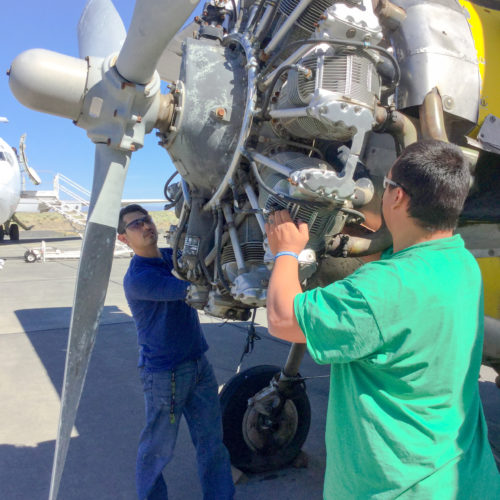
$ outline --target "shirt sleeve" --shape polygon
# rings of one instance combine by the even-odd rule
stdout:
[[[137,271],[133,276],[128,276],[125,282],[125,287],[128,300],[170,301],[182,300],[185,298],[187,289],[190,283],[180,280],[169,273],[165,270],[147,269]]]
[[[347,280],[340,280],[324,288],[319,288],[299,294],[295,297],[294,304],[295,316],[306,338],[308,350],[315,361],[322,364],[350,362],[364,358],[372,354],[384,344],[379,328],[370,308],[362,293]]]

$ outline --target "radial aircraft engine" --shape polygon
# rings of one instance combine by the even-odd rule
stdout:
[[[494,87],[500,75],[500,3],[496,0],[480,5],[465,1],[369,0],[212,0],[205,3],[202,14],[182,29],[196,4],[190,0],[137,0],[128,34],[110,0],[89,0],[79,23],[80,59],[38,49],[20,54],[12,64],[9,83],[17,99],[33,109],[70,118],[96,145],[94,183],[72,315],[59,433],[50,496],[55,499],[109,276],[122,189],[131,154],[142,146],[145,134],[155,130],[181,177],[180,182],[166,181],[165,194],[180,220],[169,232],[177,276],[191,283],[187,302],[219,318],[248,320],[253,309],[264,306],[273,258],[267,245],[264,224],[269,211],[286,208],[294,220],[307,221],[311,235],[307,247],[299,256],[300,278],[305,288],[328,284],[351,273],[365,258],[390,246],[390,237],[381,225],[380,206],[383,177],[403,147],[424,137],[456,142],[470,161],[472,188],[460,223],[478,257],[492,256],[498,274],[498,243],[491,239],[499,222],[500,98]],[[310,409],[299,369],[305,346],[294,344],[284,367],[257,366],[231,379],[221,395],[225,437],[234,464],[246,470],[263,470],[282,466],[295,458],[308,433]],[[500,342],[491,336],[489,359],[498,362]],[[498,287],[487,314],[498,319]],[[473,227],[489,228],[481,247]],[[169,81],[169,93],[160,93],[160,80]]]

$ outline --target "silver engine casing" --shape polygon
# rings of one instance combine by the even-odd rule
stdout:
[[[397,29],[389,32],[390,40],[401,69],[401,82],[396,91],[396,104],[398,109],[405,109],[421,105],[425,96],[436,86],[442,99],[444,110],[453,121],[456,128],[456,135],[466,134],[477,123],[479,111],[480,79],[478,59],[473,37],[463,8],[456,2],[451,1],[441,2],[433,2],[417,0],[394,0],[395,4],[406,10],[406,17]]]
[[[437,85],[446,112],[458,131],[467,130],[477,117],[479,89],[479,73],[472,36],[461,8],[452,0],[437,3],[396,0],[407,14],[397,27],[382,27],[369,1],[339,3],[332,0],[315,0],[292,22],[299,0],[280,0],[267,35],[256,29],[256,38],[250,33],[241,33],[227,37],[223,45],[212,39],[187,39],[183,44],[183,58],[180,77],[173,89],[176,108],[170,129],[163,142],[183,178],[185,195],[177,203],[189,216],[175,231],[183,235],[172,240],[192,242],[179,263],[179,275],[193,282],[188,299],[193,305],[219,317],[246,319],[249,308],[265,306],[267,286],[273,262],[264,232],[264,220],[270,210],[287,209],[295,219],[308,222],[311,238],[300,260],[300,278],[305,283],[325,257],[325,241],[343,230],[346,223],[360,224],[364,216],[357,211],[368,205],[395,155],[385,135],[374,131],[377,111],[381,106],[409,111],[421,105],[428,92]],[[379,67],[390,60],[383,53],[389,39],[401,71],[401,80],[391,95]],[[258,55],[286,26],[289,30],[276,46],[274,66],[267,68],[266,63],[248,59],[250,54]],[[249,106],[250,67],[258,67],[251,121],[243,125]],[[240,4],[243,11],[241,29],[252,24],[249,20],[257,10],[255,2],[247,1]],[[454,78],[454,67],[458,61],[465,66],[466,79]],[[223,195],[210,211],[203,208],[222,189]],[[222,235],[219,251],[213,232],[215,222]],[[301,40],[312,44],[303,47],[295,59],[293,54]],[[291,66],[273,80],[272,75],[284,64]],[[236,158],[240,159],[229,180],[227,173]],[[261,181],[254,175],[252,161],[260,173]],[[269,93],[268,110],[260,109]],[[272,4],[266,4],[267,14],[272,15]],[[222,227],[217,221],[223,211],[224,215]],[[199,267],[202,258],[206,268],[202,273]]]

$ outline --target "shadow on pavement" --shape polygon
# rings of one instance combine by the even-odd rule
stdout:
[[[88,371],[75,425],[78,436],[72,437],[59,495],[60,500],[87,500],[91,498],[106,500],[133,500],[135,496],[135,484],[134,480],[136,445],[143,421],[143,397],[137,374],[137,349],[135,328],[131,318],[113,306],[104,308],[103,317],[113,314],[117,323],[100,326]],[[48,496],[55,441],[40,442],[36,447],[0,445],[0,497],[9,500],[45,500]],[[64,328],[26,333],[59,396],[62,389],[68,330]],[[28,309],[15,312],[25,331],[29,332],[41,309]],[[71,308],[50,308],[42,311],[44,315],[57,315],[70,318]]]

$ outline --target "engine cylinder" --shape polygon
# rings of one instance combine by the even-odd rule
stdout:
[[[354,102],[358,105],[373,112],[376,103],[380,96],[381,85],[380,78],[373,63],[365,57],[354,55],[326,55],[320,59],[321,55],[309,54],[300,62],[317,76],[319,64],[323,74],[319,83],[313,79],[307,80],[303,74],[297,71],[290,71],[287,81],[282,87],[278,100],[277,109],[287,109],[307,106],[313,97],[317,86],[322,89],[332,93],[336,101]],[[327,121],[308,116],[278,119],[278,125],[287,130],[291,135],[307,139],[319,138],[329,140],[350,141],[356,130],[340,116],[338,121]]]
[[[335,0],[314,0],[299,17],[296,22],[298,26],[308,33],[314,32],[317,22],[319,21],[325,10],[333,4]],[[279,7],[279,11],[284,15],[288,17],[299,3],[299,0],[281,0]]]
[[[284,209],[288,210],[295,222],[301,220],[308,223],[310,238],[308,244],[308,248],[318,251],[323,248],[325,235],[335,232],[335,227],[343,217],[338,211],[332,208],[332,205],[325,206],[325,203],[311,201],[308,205],[300,205],[286,202],[262,190],[259,195],[259,206],[263,207],[268,210]],[[288,152],[276,154],[272,159],[295,170],[309,168],[328,168],[328,165],[324,161],[306,156],[300,153]],[[276,191],[289,194],[288,188],[289,184],[287,180],[280,174],[265,168],[262,176],[265,183]]]

